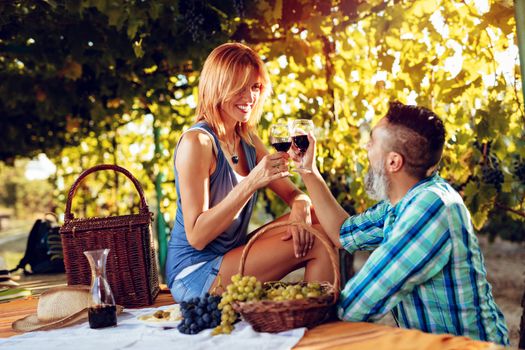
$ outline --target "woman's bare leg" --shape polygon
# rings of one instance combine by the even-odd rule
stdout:
[[[248,234],[248,240],[256,233],[268,225],[278,222],[288,221],[290,213],[287,213],[268,223],[258,228],[252,232]],[[315,227],[320,227],[320,223],[316,216],[315,212],[312,207],[311,211],[312,225]],[[265,234],[265,238],[271,234],[280,234],[284,235],[284,229],[283,231],[268,232]],[[324,233],[323,229],[321,228],[318,230],[323,233]],[[328,236],[325,237],[329,238]]]
[[[270,281],[279,280],[292,271],[303,266],[305,267],[305,281],[324,281],[333,282],[334,273],[328,253],[326,249],[319,239],[316,239],[313,246],[304,257],[295,258],[292,238],[284,241],[280,238],[286,233],[287,227],[283,226],[269,230],[252,245],[247,257],[244,267],[244,275],[250,275],[254,276],[261,281]],[[230,283],[231,276],[238,273],[241,256],[245,246],[241,246],[230,251],[224,257],[219,272],[223,286]],[[323,232],[320,225],[312,225],[316,230]],[[210,290],[212,291],[219,279],[216,279]],[[335,247],[330,248],[335,252]]]

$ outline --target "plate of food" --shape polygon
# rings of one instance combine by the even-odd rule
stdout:
[[[137,317],[138,320],[147,325],[152,327],[165,328],[173,328],[177,326],[182,318],[181,311],[180,313],[179,305],[175,305],[175,306],[168,308],[160,310],[160,309],[152,313],[142,315]]]

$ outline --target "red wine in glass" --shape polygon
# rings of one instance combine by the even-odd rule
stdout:
[[[289,132],[288,125],[284,123],[277,123],[270,126],[269,134],[270,138],[270,142],[275,149],[279,152],[287,152],[291,146],[291,141],[289,136]]]
[[[304,164],[304,156],[309,146],[308,134],[313,133],[314,129],[314,125],[311,120],[303,119],[297,119],[292,122],[291,132],[294,148],[297,148],[299,151],[299,156],[302,158],[298,169],[305,169]]]
[[[291,141],[288,141],[288,139],[283,139],[285,140],[272,140],[272,146],[279,152],[286,152],[290,149],[291,145]]]
[[[301,153],[305,153],[307,150],[309,146],[309,142],[308,137],[307,135],[297,135],[292,137],[293,142],[295,146],[299,149]]]

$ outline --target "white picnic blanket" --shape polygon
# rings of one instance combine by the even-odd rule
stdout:
[[[236,324],[233,332],[229,335],[223,335],[211,336],[211,329],[205,330],[195,335],[189,335],[181,334],[176,328],[166,329],[151,326],[137,319],[141,315],[150,314],[158,310],[166,309],[173,306],[164,306],[159,308],[139,309],[127,309],[119,315],[117,327],[112,327],[100,329],[90,329],[87,322],[78,325],[50,331],[40,331],[27,333],[0,340],[0,349],[21,350],[66,350],[70,349],[77,350],[160,349],[178,349],[191,350],[210,349],[217,350],[221,349],[230,350],[240,349],[259,350],[269,350],[290,349],[301,339],[305,332],[306,328],[299,328],[275,334],[255,332],[248,323],[242,321]]]

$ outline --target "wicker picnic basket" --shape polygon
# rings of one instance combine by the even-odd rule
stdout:
[[[329,255],[334,274],[334,280],[333,284],[326,282],[321,282],[322,295],[318,297],[304,299],[280,301],[264,300],[253,302],[237,302],[233,304],[234,310],[240,314],[256,331],[275,333],[299,327],[306,327],[311,328],[327,320],[333,316],[335,305],[339,295],[339,284],[340,278],[335,251],[325,236],[312,227],[302,223],[292,222],[278,222],[269,225],[263,228],[252,237],[245,247],[242,254],[239,269],[239,273],[243,275],[246,258],[249,251],[254,242],[262,235],[269,230],[277,227],[293,225],[302,227],[312,233],[323,245]],[[278,281],[264,283],[264,288],[267,289],[277,286],[298,283],[286,283]],[[306,285],[306,282],[299,282],[299,284]]]
[[[106,274],[117,304],[127,307],[138,307],[152,304],[159,292],[159,281],[155,250],[153,245],[151,230],[152,214],[148,208],[141,185],[133,175],[124,168],[114,165],[101,164],[88,169],[83,172],[71,187],[67,200],[64,224],[60,230],[68,285],[91,285],[91,271],[88,261],[83,252],[89,250],[109,248],[110,252],[107,259]],[[80,184],[89,174],[104,170],[112,170],[123,174],[132,181],[140,197],[140,208],[138,214],[134,214],[119,216],[84,218],[75,218],[71,211],[72,200]]]

